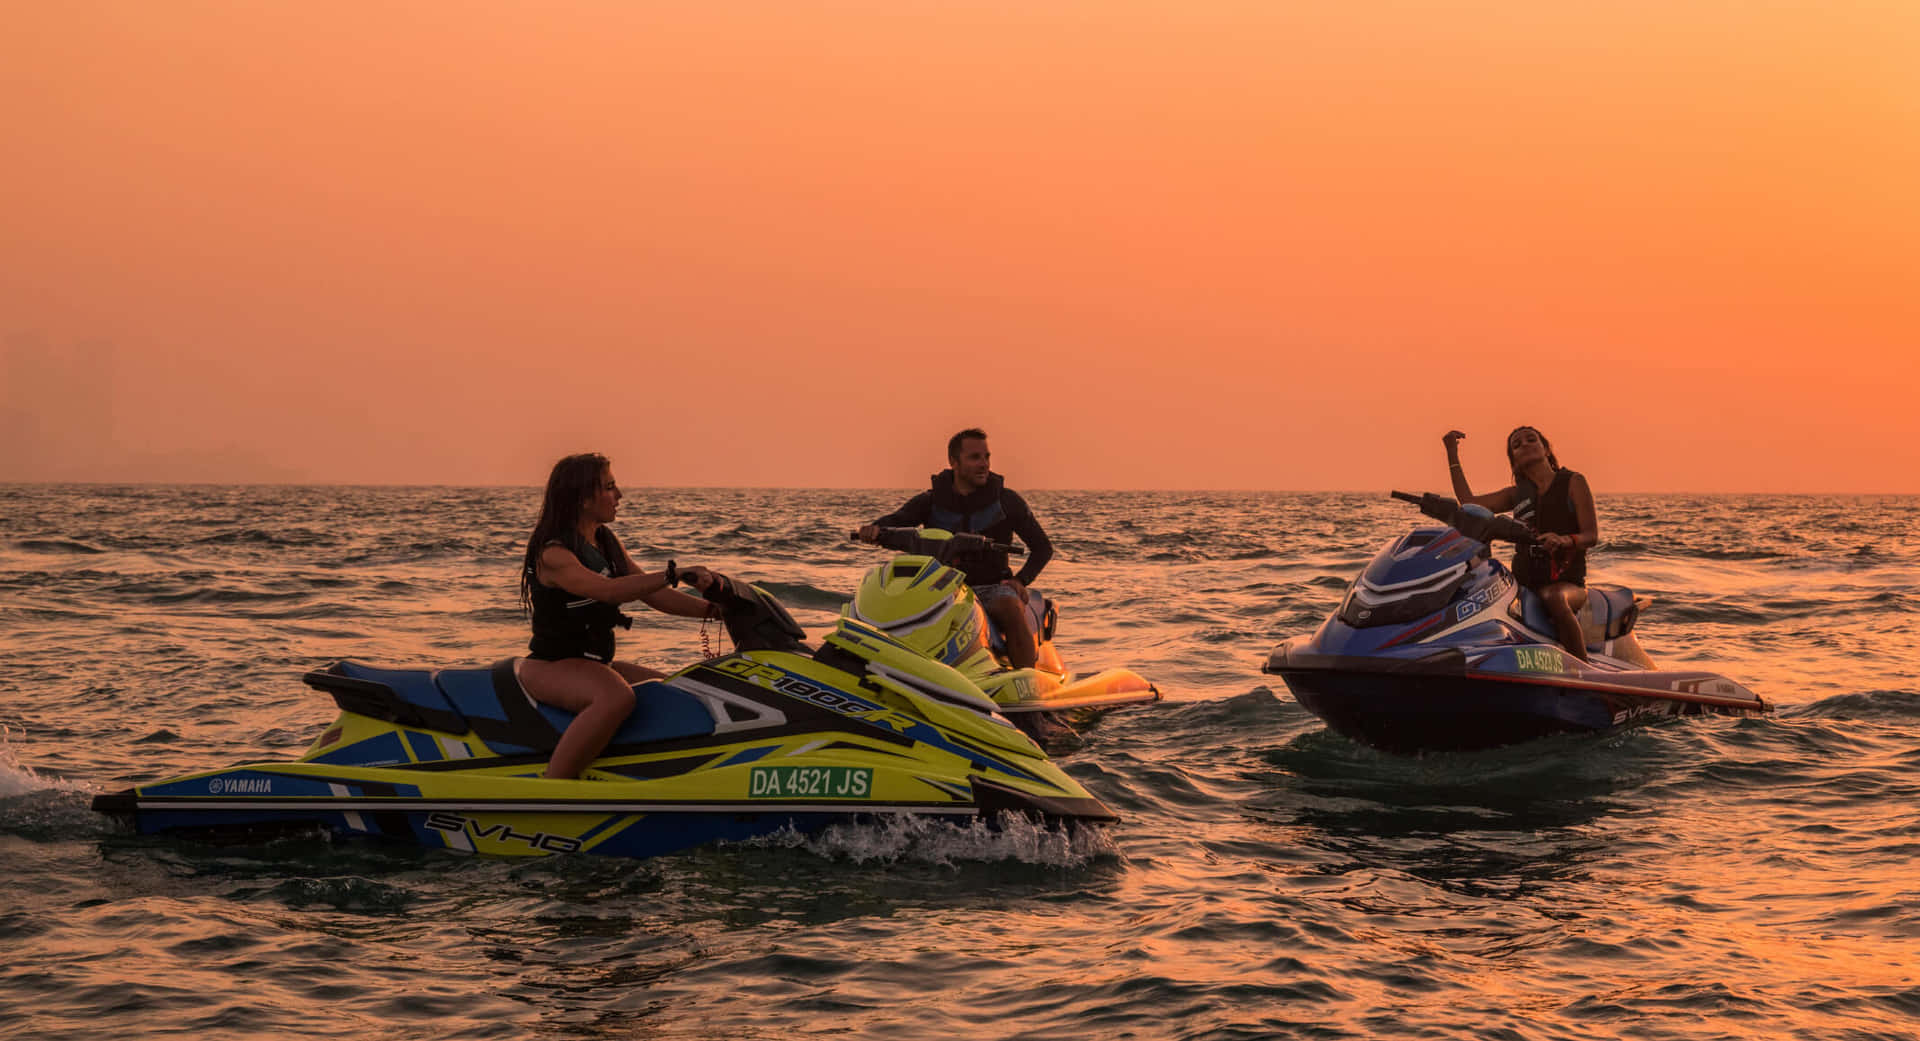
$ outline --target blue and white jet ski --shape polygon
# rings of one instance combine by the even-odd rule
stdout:
[[[1489,748],[1561,733],[1591,733],[1670,716],[1766,714],[1770,703],[1741,684],[1712,672],[1656,669],[1632,633],[1644,601],[1622,586],[1589,586],[1588,606],[1580,612],[1590,660],[1584,661],[1562,649],[1552,619],[1536,595],[1519,587],[1509,569],[1491,556],[1491,541],[1531,544],[1534,534],[1515,519],[1431,493],[1421,496],[1395,491],[1392,497],[1418,504],[1423,513],[1449,526],[1419,528],[1389,543],[1350,585],[1339,607],[1312,636],[1288,641],[1272,652],[1262,671],[1281,676],[1298,702],[1343,736],[1386,751],[1400,753]]]

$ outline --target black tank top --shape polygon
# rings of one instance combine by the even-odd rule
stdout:
[[[632,620],[615,605],[575,595],[561,588],[540,583],[536,564],[531,581],[532,627],[529,655],[535,659],[554,660],[579,657],[611,663],[615,652],[614,626],[630,628]],[[612,552],[610,536],[601,528],[602,545],[595,546],[574,535],[548,542],[571,550],[588,569],[609,577],[616,577],[624,572],[608,558]]]
[[[1576,471],[1564,468],[1558,470],[1543,493],[1525,478],[1516,478],[1516,501],[1512,514],[1537,534],[1577,535],[1580,530],[1578,515],[1570,491],[1570,482]],[[1516,579],[1524,588],[1536,589],[1561,581],[1583,586],[1586,570],[1586,553],[1584,549],[1570,549],[1550,554],[1540,546],[1517,548],[1512,566]]]

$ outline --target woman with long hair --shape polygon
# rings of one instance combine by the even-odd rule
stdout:
[[[521,578],[521,600],[532,621],[532,640],[519,674],[527,694],[536,700],[577,714],[557,743],[544,777],[574,778],[597,757],[635,706],[633,685],[665,674],[615,657],[614,628],[632,626],[617,605],[637,600],[665,613],[692,618],[714,617],[718,612],[708,601],[671,589],[683,577],[704,590],[716,577],[704,567],[679,570],[670,562],[666,570],[650,573],[640,569],[608,526],[616,517],[622,495],[605,455],[586,453],[564,457],[554,465],[546,485],[541,514],[527,543]]]
[[[1589,658],[1577,613],[1586,603],[1586,549],[1598,543],[1598,522],[1593,496],[1585,476],[1560,465],[1546,436],[1531,426],[1520,426],[1509,434],[1506,447],[1513,483],[1490,494],[1474,496],[1459,459],[1457,442],[1466,436],[1456,429],[1443,436],[1454,495],[1463,504],[1478,504],[1494,512],[1510,512],[1538,536],[1533,547],[1516,547],[1512,570],[1521,587],[1535,591],[1553,619],[1563,647],[1583,661]]]

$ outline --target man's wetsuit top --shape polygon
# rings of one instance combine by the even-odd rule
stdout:
[[[614,659],[615,648],[614,627],[631,628],[631,619],[615,605],[575,595],[560,588],[541,584],[536,572],[531,576],[532,632],[528,656],[542,660],[582,658],[611,663]],[[571,532],[566,539],[551,540],[547,545],[560,545],[574,553],[585,567],[606,577],[617,577],[624,571],[612,561],[621,559],[610,532],[603,526],[596,535],[598,546],[589,544]]]
[[[1516,478],[1516,499],[1512,515],[1537,534],[1577,535],[1580,531],[1579,519],[1570,489],[1570,482],[1576,471],[1563,468],[1558,470],[1544,493],[1538,492],[1532,482],[1524,478]],[[1584,587],[1586,572],[1586,552],[1582,547],[1551,554],[1536,546],[1516,549],[1513,565],[1516,580],[1525,588],[1537,590],[1549,584],[1564,582]]]
[[[1054,554],[1051,543],[1022,497],[1005,487],[1002,476],[990,472],[985,483],[963,497],[955,490],[952,468],[931,476],[931,490],[916,495],[899,509],[873,522],[880,527],[926,526],[950,531],[981,534],[996,542],[1008,543],[1016,534],[1029,550],[1018,576],[1014,575],[1005,552],[986,551],[960,558],[952,564],[965,574],[968,585],[990,585],[1014,578],[1023,585],[1030,585]]]

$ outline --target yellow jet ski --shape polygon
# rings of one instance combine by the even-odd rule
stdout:
[[[842,617],[867,624],[962,673],[990,697],[999,711],[1035,733],[1043,716],[1157,701],[1163,697],[1157,687],[1129,668],[1112,668],[1090,673],[1071,673],[1064,664],[1053,640],[1058,616],[1054,602],[1030,592],[1029,615],[1038,643],[1038,660],[1033,668],[1012,668],[1006,655],[1003,639],[951,560],[984,550],[1020,555],[1022,547],[989,541],[985,536],[930,528],[880,528],[873,542],[900,554],[866,573],[853,600],[842,608]]]
[[[838,822],[908,815],[994,820],[1008,812],[1052,822],[1107,822],[1118,818],[1004,717],[977,684],[960,671],[854,618],[841,619],[815,650],[782,604],[764,590],[728,580],[706,593],[720,607],[736,650],[636,687],[636,710],[579,780],[540,777],[570,714],[529,699],[517,679],[517,658],[474,669],[382,669],[344,661],[306,675],[307,684],[335,699],[341,714],[296,761],[247,763],[192,773],[96,797],[93,809],[130,821],[139,833],[189,833],[245,842],[300,831],[382,837],[464,852],[520,856],[578,852],[643,858],[714,841],[745,839],[791,829],[805,834]]]

